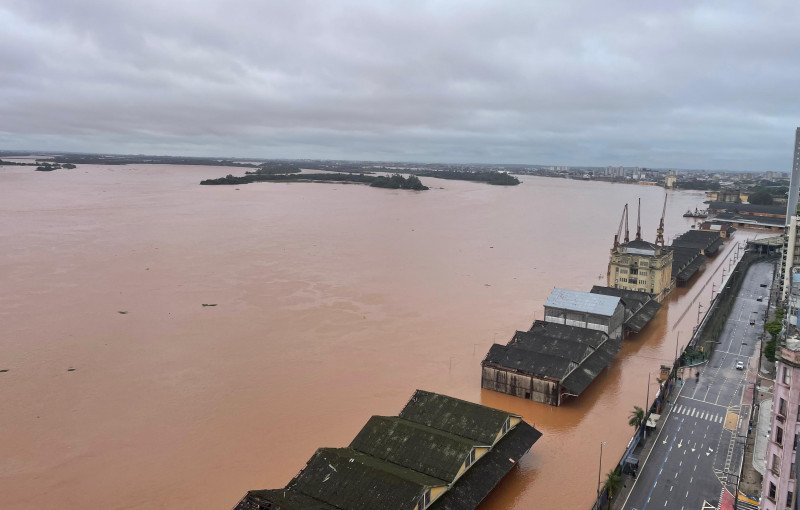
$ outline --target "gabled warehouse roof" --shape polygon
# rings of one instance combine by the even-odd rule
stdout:
[[[444,431],[472,439],[484,445],[492,445],[508,417],[516,415],[470,402],[418,389],[398,416],[402,418]]]
[[[620,297],[626,310],[625,328],[636,333],[640,332],[655,315],[660,308],[661,305],[654,299],[652,294],[645,292],[609,287],[597,286],[593,286],[591,292],[595,293]],[[673,268],[675,264],[673,261]]]
[[[474,447],[481,446],[478,442],[466,438],[428,427],[397,417],[389,417],[373,416],[359,433],[349,447],[366,454],[449,482],[455,479],[456,475]]]
[[[603,369],[611,363],[621,347],[621,342],[608,337],[604,332],[577,327],[536,321],[529,332],[517,332],[507,345],[494,344],[481,364],[519,372],[536,377],[557,380],[573,395],[579,395]]]
[[[442,487],[447,491],[432,503],[428,510],[473,510],[541,436],[540,432],[523,421],[517,415],[418,389],[399,417],[372,417],[348,448],[321,448],[314,454],[305,467],[284,489],[251,491],[236,505],[237,510],[409,510],[419,503],[425,492],[434,487]],[[456,480],[458,471],[475,445],[491,446],[488,452],[478,459]],[[512,427],[503,433],[506,423]]]
[[[612,316],[620,302],[620,298],[618,297],[595,294],[589,292],[577,291],[566,289],[556,288],[550,293],[544,307],[557,308],[603,316]]]

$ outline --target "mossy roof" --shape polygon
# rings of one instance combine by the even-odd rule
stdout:
[[[417,390],[399,415],[401,418],[430,427],[474,440],[483,445],[492,445],[506,420],[511,416],[517,416],[506,412],[447,396],[421,390]]]
[[[373,416],[350,444],[351,448],[372,456],[434,477],[449,483],[453,481],[473,448],[481,445],[473,440],[396,417]]]
[[[288,488],[333,506],[350,510],[364,510],[387,509],[410,510],[419,500],[428,488],[447,485],[447,482],[401,466],[375,458],[350,448],[320,448],[312,457],[304,469],[289,483]]]

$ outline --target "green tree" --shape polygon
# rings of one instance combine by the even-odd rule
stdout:
[[[776,348],[777,344],[775,339],[772,339],[765,344],[764,351],[765,356],[769,361],[774,362],[776,358]]]
[[[773,205],[773,200],[772,195],[766,191],[759,191],[755,193],[748,196],[749,203],[756,205]]]
[[[603,489],[607,492],[610,501],[619,493],[622,486],[623,481],[619,468],[613,470],[608,472],[607,476],[603,485]]]
[[[634,406],[634,407],[629,416],[628,424],[633,427],[637,428],[641,425],[644,420],[644,410],[638,406]]]
[[[782,329],[782,325],[781,321],[776,319],[766,324],[766,330],[771,336],[773,341],[775,341],[778,335]]]

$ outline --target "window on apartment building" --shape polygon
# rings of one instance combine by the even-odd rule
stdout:
[[[781,398],[779,399],[778,414],[785,417],[786,415],[786,411],[787,403],[785,399]]]
[[[793,492],[788,490],[787,495],[786,504],[786,508],[793,508]]]
[[[780,459],[777,454],[773,454],[772,457],[771,467],[770,468],[773,473],[778,476],[780,475]]]
[[[796,421],[800,421],[800,405],[798,405],[797,417]]]
[[[776,487],[774,483],[770,482],[769,485],[768,498],[774,501],[775,500],[776,492]]]
[[[780,426],[776,426],[775,437],[775,441],[777,444],[782,446],[783,436],[783,430]]]
[[[791,463],[790,470],[790,478],[793,479],[795,478],[795,463]]]
[[[793,446],[793,450],[797,450],[798,442],[800,442],[800,432],[799,432],[795,434],[794,439]]]
[[[791,377],[787,367],[783,366],[785,367],[782,367],[782,381],[784,385],[789,385],[791,382]]]

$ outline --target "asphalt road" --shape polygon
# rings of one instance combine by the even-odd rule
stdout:
[[[638,476],[630,493],[622,508],[628,510],[667,509],[684,510],[717,507],[724,483],[731,487],[736,478],[727,472],[738,476],[743,456],[743,439],[737,436],[746,433],[750,402],[741,402],[747,370],[756,370],[757,359],[753,354],[758,337],[763,330],[763,318],[767,305],[769,288],[772,278],[773,265],[767,261],[752,265],[746,276],[710,361],[697,369],[686,369],[684,382],[674,403],[665,411],[656,430],[657,438],[651,453],[640,467]],[[738,370],[735,365],[741,360],[745,370]],[[694,377],[697,370],[700,374],[699,380]],[[751,318],[755,320],[755,325],[750,324]]]

